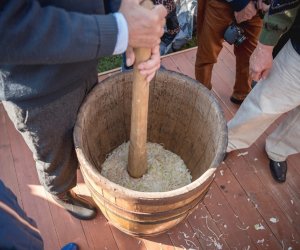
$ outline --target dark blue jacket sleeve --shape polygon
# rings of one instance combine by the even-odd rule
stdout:
[[[118,29],[116,21],[113,15],[104,15],[104,6],[103,1],[99,0],[99,12],[102,8],[102,15],[80,13],[79,10],[69,11],[63,6],[59,7],[51,5],[45,1],[29,0],[0,0],[0,64],[56,64],[80,62],[96,59],[102,56],[109,55],[113,53],[117,39]],[[80,2],[85,4],[85,1]]]
[[[28,217],[19,205],[16,197],[11,190],[6,187],[0,179],[0,249],[26,249],[39,250],[43,249],[43,241],[34,221]]]
[[[228,2],[231,6],[234,11],[240,11],[244,8],[246,7],[250,0],[226,0],[226,2]]]

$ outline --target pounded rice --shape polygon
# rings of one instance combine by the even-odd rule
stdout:
[[[127,170],[129,142],[122,144],[111,153],[103,164],[101,174],[111,181],[129,189],[145,192],[161,192],[173,190],[182,187],[191,183],[192,177],[189,171],[180,157],[173,153],[163,148],[162,145],[154,143],[147,143],[147,153],[148,171],[140,178],[133,178],[129,175]]]

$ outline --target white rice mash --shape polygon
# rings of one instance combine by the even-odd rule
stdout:
[[[129,175],[127,170],[129,142],[125,142],[113,151],[110,154],[102,165],[102,169],[101,174],[109,180],[126,188],[143,192],[161,192],[173,190],[187,185],[191,183],[192,177],[189,171],[180,157],[173,153],[163,148],[162,145],[155,143],[147,143],[147,153],[148,171],[140,178],[133,178]]]

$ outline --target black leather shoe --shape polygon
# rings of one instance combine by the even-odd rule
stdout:
[[[238,105],[243,104],[241,103],[245,100],[243,99],[238,99],[232,96],[231,95],[230,100],[231,102]]]
[[[258,82],[253,80],[251,84],[251,88],[253,89],[256,85],[257,83]]]
[[[52,195],[55,201],[66,209],[70,214],[76,218],[83,220],[88,220],[92,219],[96,216],[97,212],[97,210],[95,206],[89,201],[82,196],[78,195],[71,190],[68,191],[57,195]]]
[[[287,168],[287,162],[285,161],[280,162],[274,161],[270,159],[269,165],[270,167],[271,173],[276,182],[282,183],[285,182],[286,178]]]

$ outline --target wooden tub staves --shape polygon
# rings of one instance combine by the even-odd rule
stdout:
[[[150,84],[149,110],[148,117],[148,141],[163,144],[165,148],[173,152],[181,157],[189,169],[193,178],[192,183],[179,189],[166,192],[139,192],[124,188],[108,180],[100,174],[102,164],[109,153],[124,142],[129,141],[130,129],[131,102],[132,73],[122,73],[112,76],[100,83],[93,89],[84,102],[79,112],[74,132],[75,147],[84,179],[96,203],[111,224],[128,234],[138,236],[148,236],[163,233],[186,218],[201,200],[206,193],[213,179],[216,168],[222,161],[227,145],[227,131],[226,122],[220,107],[211,92],[194,80],[174,72],[164,70],[158,72],[155,78]]]

